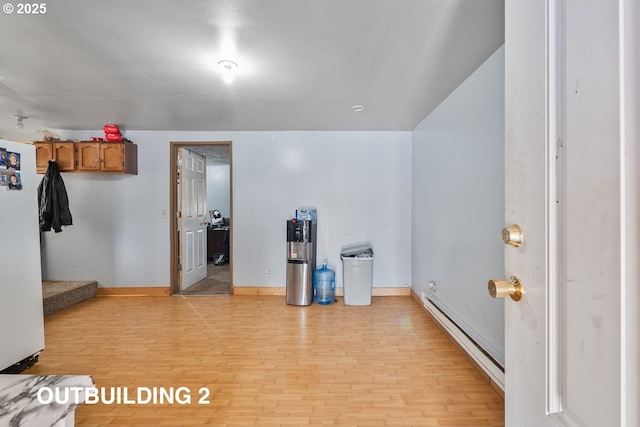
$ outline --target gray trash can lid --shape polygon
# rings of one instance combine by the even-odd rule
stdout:
[[[341,251],[341,257],[373,257],[373,250],[370,243],[366,242],[362,242],[360,243],[356,243],[348,245],[343,247]]]

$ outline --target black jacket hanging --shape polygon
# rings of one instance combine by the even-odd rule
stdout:
[[[38,187],[38,195],[40,226],[40,231],[50,231],[52,228],[57,233],[62,231],[62,226],[67,226],[72,225],[72,217],[69,208],[69,204],[67,192],[57,164],[54,160],[48,161],[48,168]]]

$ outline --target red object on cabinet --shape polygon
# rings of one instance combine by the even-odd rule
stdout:
[[[111,124],[105,124],[103,128],[105,134],[119,134],[120,132],[119,128],[117,125]]]
[[[123,138],[121,134],[119,134],[107,133],[106,135],[105,133],[105,138],[107,141],[114,142],[118,142],[123,140]]]

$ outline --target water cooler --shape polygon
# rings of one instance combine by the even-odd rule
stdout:
[[[286,278],[286,303],[290,305],[295,305],[302,306],[311,304],[313,295],[313,273],[316,268],[316,253],[317,225],[315,220],[291,219],[287,221],[287,255]]]

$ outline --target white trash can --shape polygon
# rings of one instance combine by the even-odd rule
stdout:
[[[344,301],[345,305],[370,305],[372,294],[372,281],[373,251],[369,243],[356,243],[342,248],[341,255],[341,259],[343,263],[343,281]]]

